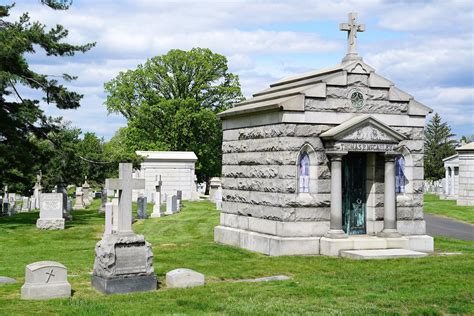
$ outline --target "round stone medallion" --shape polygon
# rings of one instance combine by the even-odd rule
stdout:
[[[364,105],[364,97],[361,91],[355,90],[350,93],[350,97],[351,105],[356,108],[358,109],[363,107]]]

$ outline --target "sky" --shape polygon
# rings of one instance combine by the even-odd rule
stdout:
[[[339,23],[347,22],[348,12],[357,12],[359,22],[365,24],[365,32],[358,34],[358,54],[381,75],[392,81],[399,87],[438,112],[458,136],[474,134],[474,1],[368,0],[349,1],[297,0],[293,1],[265,0],[76,0],[68,11],[55,11],[40,4],[39,0],[17,0],[9,20],[14,21],[22,12],[29,12],[33,21],[37,20],[50,27],[59,23],[69,30],[68,42],[76,44],[96,42],[96,47],[84,54],[80,53],[73,57],[47,57],[42,51],[26,56],[35,71],[51,75],[71,74],[79,77],[69,85],[71,89],[85,95],[78,110],[58,110],[53,105],[41,104],[48,115],[63,117],[84,132],[94,132],[108,141],[119,128],[127,124],[122,116],[108,113],[104,105],[107,96],[104,90],[104,83],[114,78],[122,71],[133,69],[150,58],[176,48],[188,50],[194,47],[205,47],[228,58],[229,71],[239,75],[244,96],[249,97],[280,78],[338,64],[346,53],[346,32],[339,31]],[[0,0],[1,5],[12,1]]]

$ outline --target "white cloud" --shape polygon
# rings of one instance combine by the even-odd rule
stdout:
[[[103,83],[115,77],[121,71],[134,68],[148,58],[164,53],[173,48],[189,49],[193,47],[207,47],[228,57],[230,70],[239,74],[244,95],[248,96],[264,88],[277,79],[298,72],[331,65],[330,61],[340,60],[345,52],[344,35],[337,31],[338,22],[346,22],[347,12],[358,11],[361,22],[366,22],[366,33],[359,37],[361,51],[365,52],[364,59],[384,75],[421,101],[441,112],[453,124],[463,124],[473,118],[462,114],[473,107],[472,94],[474,66],[473,54],[474,44],[472,24],[474,13],[472,1],[463,0],[451,1],[401,1],[372,0],[362,1],[280,0],[276,1],[230,0],[223,1],[205,0],[200,1],[186,0],[133,0],[115,1],[75,0],[69,11],[54,11],[34,1],[17,1],[14,17],[27,10],[34,20],[39,20],[47,25],[62,24],[71,32],[68,41],[78,44],[96,41],[98,45],[87,53],[68,58],[52,58],[39,54],[28,57],[34,68],[41,72],[56,75],[67,73],[78,75],[79,79],[71,84],[72,88],[85,95],[81,109],[61,112],[83,130],[94,131],[109,138],[125,121],[114,116],[107,116],[103,102],[105,98]],[[46,107],[47,113],[54,114],[56,110]]]

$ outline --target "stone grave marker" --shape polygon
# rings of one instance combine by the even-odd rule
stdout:
[[[41,299],[64,298],[71,296],[71,286],[67,280],[67,268],[60,263],[52,261],[41,261],[26,265],[25,282],[21,289],[21,298],[29,300]]]
[[[215,196],[216,209],[219,211],[223,210],[222,209],[222,188],[218,188],[216,191]]]
[[[137,200],[137,218],[140,219],[146,219],[148,218],[147,211],[147,198],[143,196],[139,196]]]
[[[166,206],[166,210],[165,214],[167,215],[171,215],[178,212],[177,205],[177,196],[175,195],[168,195],[167,197]]]
[[[118,220],[119,212],[119,199],[114,197],[111,202],[112,204],[112,232],[118,232],[118,226],[119,218]]]
[[[75,203],[73,209],[76,210],[83,210],[85,207],[84,201],[83,197],[84,197],[82,189],[82,187],[77,187],[76,190],[76,198]]]
[[[184,268],[179,268],[181,269],[176,269],[171,271],[166,274],[166,283],[167,287],[172,288],[186,288],[190,287],[201,286],[205,284],[205,279],[204,275],[193,270]]]
[[[85,206],[89,206],[91,204],[90,187],[90,186],[87,181],[87,177],[85,177],[85,181],[82,186],[83,198],[83,202]]]
[[[144,236],[135,234],[132,229],[132,190],[142,190],[146,187],[144,179],[140,179],[132,178],[132,163],[119,163],[119,179],[107,179],[105,186],[107,190],[118,190],[119,194],[118,201],[117,231],[114,231],[110,234],[104,234],[102,240],[97,243],[95,250],[96,255],[91,283],[94,288],[105,294],[124,293],[155,290],[157,286],[157,281],[152,264],[153,262],[153,256],[151,245],[145,240]]]
[[[73,209],[73,203],[72,198],[68,197],[67,200],[67,205],[66,210],[68,213],[72,211]]]
[[[63,217],[63,198],[61,193],[41,193],[40,217],[37,221],[36,225],[38,229],[55,230],[60,230],[64,229],[65,225],[65,220]]]
[[[106,203],[108,202],[107,194],[107,190],[102,188],[100,196],[101,200],[101,206],[99,210],[99,213],[101,213],[105,212]]]
[[[112,202],[107,202],[105,206],[105,226],[104,235],[108,235],[112,234],[113,230],[113,206]]]
[[[155,182],[154,202],[153,208],[153,212],[151,215],[152,218],[161,217],[161,187],[162,185],[161,176],[160,174],[159,179],[156,175]]]
[[[222,187],[221,183],[221,179],[217,177],[214,177],[210,179],[210,183],[209,198],[212,202],[215,202],[215,195],[217,190]]]
[[[30,199],[27,197],[23,197],[22,200],[22,206],[21,211],[24,212],[29,212],[30,210]]]

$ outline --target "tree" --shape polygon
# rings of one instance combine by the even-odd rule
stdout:
[[[462,136],[460,139],[460,143],[465,142],[463,143],[467,143],[474,142],[474,135],[470,135],[472,136]]]
[[[429,122],[425,130],[425,153],[424,162],[425,178],[431,180],[437,180],[444,177],[445,172],[442,160],[445,158],[455,154],[455,147],[457,142],[452,138],[455,136],[451,131],[451,129],[447,123],[442,121],[441,116],[436,112]]]
[[[220,175],[221,163],[222,128],[216,114],[232,106],[243,99],[240,88],[238,76],[227,72],[227,60],[224,56],[214,53],[208,49],[195,48],[190,51],[172,50],[165,55],[151,58],[143,65],[138,65],[137,69],[121,73],[113,80],[105,84],[105,90],[109,93],[105,104],[109,112],[119,112],[127,118],[128,126],[119,133],[129,155],[137,150],[194,151],[198,157],[196,172],[199,181],[208,181],[211,177]]]
[[[30,68],[25,55],[35,53],[38,48],[43,49],[47,56],[72,56],[77,52],[86,52],[96,44],[72,45],[64,42],[69,32],[60,25],[47,30],[45,25],[38,22],[31,22],[28,13],[24,13],[17,22],[9,22],[4,19],[8,16],[13,5],[0,5],[0,158],[0,181],[4,184],[8,184],[12,190],[25,192],[33,185],[38,166],[37,157],[41,156],[41,140],[47,139],[52,132],[61,130],[62,126],[58,121],[47,117],[40,107],[40,100],[26,98],[19,92],[23,89],[30,89],[35,90],[43,95],[43,101],[52,104],[61,109],[73,109],[79,107],[81,95],[66,88],[64,84],[76,78],[68,74],[62,74],[60,83],[58,78],[35,72]],[[42,0],[41,2],[55,10],[67,9],[71,1],[57,0]]]

